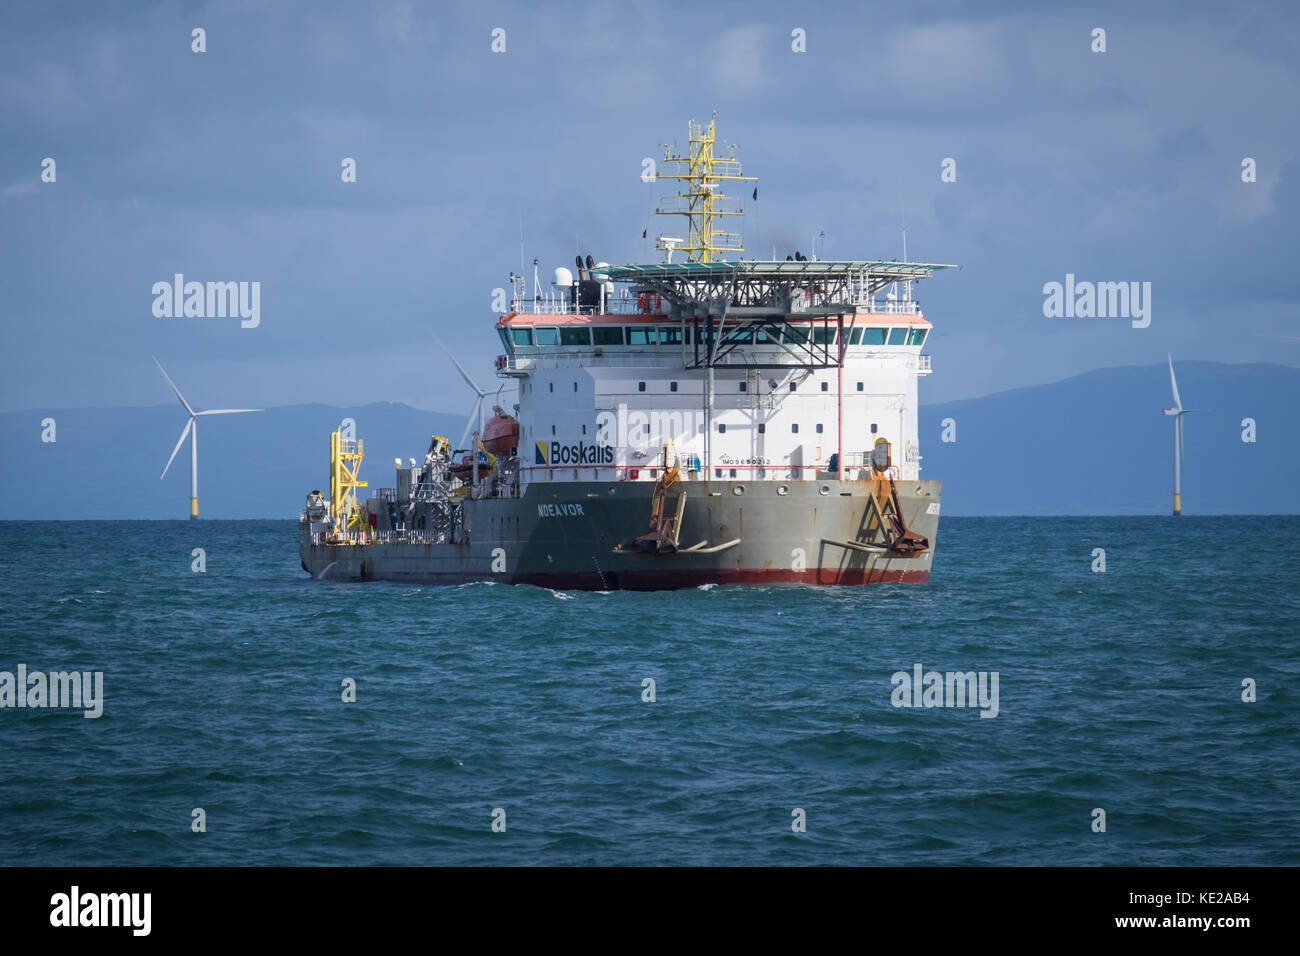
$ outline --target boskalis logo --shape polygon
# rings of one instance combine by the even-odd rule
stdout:
[[[536,441],[535,446],[535,464],[557,466],[580,465],[608,465],[614,463],[614,449],[612,445],[574,441]]]

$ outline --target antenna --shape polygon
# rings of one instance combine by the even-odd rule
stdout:
[[[901,179],[900,177],[899,193],[900,211],[900,221],[902,230],[903,260],[904,264],[908,261],[907,244],[907,233],[905,221],[905,217]]]

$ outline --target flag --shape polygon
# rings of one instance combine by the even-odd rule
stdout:
[[[648,228],[647,226],[647,229],[643,229],[643,233],[642,238],[645,239],[647,235]]]
[[[757,187],[755,187],[753,191],[753,200],[757,201]]]

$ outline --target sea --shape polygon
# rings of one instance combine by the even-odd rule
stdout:
[[[943,518],[930,583],[849,588],[710,586],[674,592],[580,592],[486,583],[452,587],[315,582],[299,568],[295,521],[0,523],[0,705],[0,788],[0,866],[20,865],[1300,865],[1300,517]],[[18,667],[27,671],[102,673],[99,717],[80,707],[16,707]]]

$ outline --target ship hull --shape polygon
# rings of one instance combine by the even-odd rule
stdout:
[[[649,528],[654,482],[575,482],[530,484],[520,498],[468,501],[463,504],[463,539],[451,544],[385,540],[363,544],[332,544],[301,526],[300,551],[303,569],[318,579],[452,585],[480,581],[535,585],[556,589],[615,590],[660,590],[715,584],[794,584],[851,586],[886,582],[925,583],[929,578],[937,537],[940,488],[939,481],[900,481],[895,483],[904,523],[910,533],[925,538],[929,547],[914,555],[885,550],[890,532],[880,515],[894,510],[888,482],[878,480],[758,482],[716,481],[681,482],[685,500],[675,553],[651,554],[635,550],[634,539]]]

